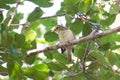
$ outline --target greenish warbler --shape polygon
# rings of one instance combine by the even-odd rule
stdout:
[[[64,43],[63,44],[74,40],[75,38],[75,37],[72,31],[69,29],[65,27],[58,25],[52,30],[57,34],[58,34],[60,42],[60,43]],[[72,55],[71,57],[73,50],[74,52],[74,46],[73,45],[71,46],[66,47],[62,48],[61,47],[62,54],[66,49],[67,53],[67,57],[69,62],[73,61],[72,60]]]

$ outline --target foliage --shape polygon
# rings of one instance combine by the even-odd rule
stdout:
[[[48,45],[55,45],[58,39],[58,37],[54,32],[50,32],[52,28],[57,25],[57,17],[45,18],[40,18],[44,13],[43,9],[41,8],[48,8],[52,6],[53,6],[52,0],[26,0],[33,3],[37,5],[37,7],[29,14],[25,24],[22,24],[22,29],[20,34],[13,29],[19,29],[21,25],[21,23],[19,26],[20,21],[24,18],[24,14],[22,13],[17,12],[17,7],[13,7],[9,5],[16,4],[18,4],[16,0],[0,0],[0,75],[3,76],[8,76],[7,79],[12,80],[26,80],[29,78],[35,80],[49,80],[47,79],[51,78],[54,80],[119,80],[120,78],[120,62],[119,64],[120,56],[119,52],[120,54],[119,48],[120,50],[120,45],[116,44],[116,42],[120,42],[120,35],[116,33],[100,38],[95,41],[91,41],[89,47],[89,57],[88,55],[83,64],[83,60],[84,56],[85,58],[85,53],[87,48],[88,42],[83,43],[75,46],[75,49],[73,55],[78,59],[70,63],[67,60],[66,54],[60,54],[60,52],[56,50],[43,53],[46,58],[41,57],[38,55],[27,56],[27,52],[30,50],[35,49],[37,48],[37,44]],[[67,15],[64,15],[66,20],[66,25],[74,32],[76,36],[80,38],[89,35],[92,30],[93,26],[87,23],[82,22],[78,19],[72,20],[74,19],[69,16],[74,16],[78,13],[83,13],[89,16],[90,17],[90,21],[99,24],[103,26],[99,27],[104,31],[110,29],[110,25],[114,22],[116,15],[119,13],[120,9],[120,5],[115,2],[111,2],[108,0],[97,1],[95,0],[64,0],[61,4],[61,8],[56,13],[56,15],[59,14],[67,13]],[[11,17],[13,14],[14,16],[12,22],[10,26],[8,26],[9,21],[12,19]],[[46,30],[45,35],[42,29],[42,25],[44,26]],[[5,10],[7,10],[7,15],[3,16]],[[24,5],[24,0],[18,5]],[[111,6],[106,10],[105,6]],[[45,40],[41,40],[40,37],[44,37]],[[85,63],[88,66],[84,66]],[[117,69],[112,67],[115,67],[116,65]],[[16,12],[15,15],[14,15],[14,11]],[[18,24],[18,25],[14,25],[14,24]],[[82,68],[86,68],[85,70]],[[113,52],[116,51],[118,52]]]

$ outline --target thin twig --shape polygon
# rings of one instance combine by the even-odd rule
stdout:
[[[89,80],[90,76],[87,72],[86,70],[86,66],[85,62],[89,54],[90,46],[91,41],[88,41],[87,46],[85,50],[85,51],[82,61],[82,69],[84,73]]]
[[[10,24],[10,26],[23,26],[27,24],[25,24]]]
[[[61,14],[58,14],[50,16],[42,17],[39,19],[43,19],[56,17],[65,16],[67,14],[65,13]]]
[[[86,73],[85,70],[86,72],[86,67],[85,62],[89,54],[90,46],[90,42],[91,44],[90,40],[87,44],[87,47],[86,47],[84,55],[82,61],[82,68],[84,73]]]
[[[31,23],[25,23],[21,24],[12,24],[9,26],[20,26],[29,27]]]
[[[17,0],[17,3],[14,11],[10,18],[10,19],[7,26],[9,27],[11,24],[16,13],[16,11],[21,1],[22,0]]]
[[[4,51],[0,51],[0,54],[8,54],[8,52]]]

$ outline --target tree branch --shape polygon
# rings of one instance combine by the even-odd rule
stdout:
[[[73,45],[79,44],[87,41],[94,40],[94,39],[102,37],[113,33],[118,32],[120,31],[120,26],[117,27],[103,32],[97,33],[96,33],[93,35],[91,34],[87,36],[77,40],[75,40],[65,44],[59,44],[54,46],[50,46],[45,48],[41,50],[39,50],[28,52],[28,55],[26,56],[30,56],[35,55],[40,53],[45,52],[52,50],[55,50],[59,48],[68,46]],[[97,32],[95,31],[96,29],[92,32]]]

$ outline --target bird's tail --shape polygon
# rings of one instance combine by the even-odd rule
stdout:
[[[67,50],[67,54],[68,62],[71,62],[72,60],[72,48],[68,48]]]

